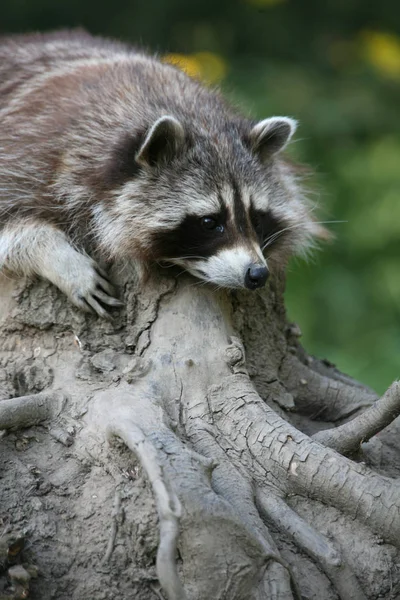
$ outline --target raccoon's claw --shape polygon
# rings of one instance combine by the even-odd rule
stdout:
[[[121,301],[110,295],[102,290],[103,286],[97,285],[94,290],[89,290],[85,296],[76,296],[73,300],[76,305],[87,312],[95,312],[101,317],[110,320],[111,316],[107,311],[105,305],[112,307],[121,307],[124,305]],[[111,285],[107,285],[108,290],[112,291]]]
[[[90,260],[90,264],[86,263],[85,268],[75,282],[74,288],[69,295],[73,303],[81,309],[87,312],[96,313],[101,317],[110,320],[111,317],[107,310],[108,307],[119,307],[124,306],[122,302],[114,297],[115,292],[113,287],[107,278],[106,273]]]
[[[101,317],[108,320],[111,320],[111,316],[101,305],[94,297],[89,296],[86,298],[82,298],[80,302],[80,307],[87,312],[93,313],[97,313]]]
[[[94,296],[103,303],[105,303],[109,305],[110,306],[117,307],[121,307],[125,304],[118,299],[110,295],[103,288],[98,285],[95,293]]]
[[[103,280],[111,286],[107,272],[98,265],[95,263],[93,266],[94,270],[98,276],[99,280]]]
[[[90,293],[85,296],[78,296],[73,299],[74,304],[83,310],[87,312],[96,313],[103,318],[111,320],[111,315],[107,311],[103,304],[105,304],[111,307],[119,307],[124,306],[122,302],[115,298],[107,295],[99,291],[94,292],[96,293]]]

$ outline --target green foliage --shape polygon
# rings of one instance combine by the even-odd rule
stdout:
[[[308,349],[333,361],[343,370],[381,391],[400,375],[400,127],[400,5],[394,0],[370,3],[359,0],[301,0],[219,0],[185,0],[115,0],[112,4],[99,0],[2,0],[2,33],[82,26],[95,33],[120,37],[161,52],[181,55],[193,72],[203,75],[209,82],[224,76],[222,84],[228,94],[250,114],[260,117],[275,114],[287,114],[299,119],[301,126],[296,141],[291,148],[294,158],[310,164],[316,172],[313,181],[306,182],[320,206],[318,213],[321,220],[344,221],[329,226],[336,236],[334,243],[323,245],[308,265],[297,261],[291,265],[288,281],[287,299],[290,316],[299,323],[304,333],[304,342]]]

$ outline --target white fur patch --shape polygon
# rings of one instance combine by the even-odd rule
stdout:
[[[123,248],[122,255],[127,255],[127,250],[130,246],[134,250],[133,242],[135,238],[141,245],[146,244],[147,237],[154,232],[169,231],[179,226],[188,214],[200,217],[220,212],[221,206],[217,195],[212,194],[205,196],[189,186],[178,195],[174,195],[165,185],[165,198],[150,202],[143,195],[142,180],[127,182],[123,188],[113,195],[114,204],[106,207],[97,204],[93,209],[96,227],[96,236],[99,243],[110,257],[122,254],[119,249]]]
[[[265,212],[268,210],[269,206],[269,195],[267,190],[263,190],[261,193],[255,190],[252,194],[252,204],[254,208],[254,209]]]
[[[266,262],[259,249],[251,247],[240,246],[235,248],[225,249],[205,260],[192,261],[188,264],[184,265],[186,269],[194,275],[204,280],[226,288],[245,288],[245,276],[248,269],[252,264],[261,264],[266,266]]]
[[[293,119],[286,117],[271,117],[261,121],[254,126],[250,134],[255,148],[264,142],[268,146],[268,142],[271,142],[271,146],[269,154],[275,154],[283,150],[295,132],[297,127],[297,122]]]
[[[231,209],[232,215],[234,211],[234,201],[235,203],[234,195],[234,191],[231,185],[225,184],[220,188],[220,193],[222,198],[225,205]],[[250,192],[246,185],[240,185],[240,198],[245,208],[249,210],[250,204]]]
[[[32,221],[21,223],[15,227],[7,226],[0,236],[0,270],[4,268],[12,272],[28,276],[36,274],[49,280],[65,293],[74,303],[80,305],[81,298],[90,298],[91,294],[96,293],[96,285],[100,282],[107,287],[107,282],[103,281],[96,271],[96,264],[91,258],[74,249],[63,232],[47,224]]]

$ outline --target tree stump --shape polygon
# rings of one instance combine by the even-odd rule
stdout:
[[[19,598],[70,600],[104,599],[233,600],[353,600],[400,597],[400,481],[400,436],[396,417],[400,412],[400,383],[394,383],[381,400],[369,389],[337,371],[334,366],[307,355],[299,343],[300,329],[287,321],[284,306],[284,275],[275,275],[264,292],[215,291],[185,276],[177,278],[158,273],[142,284],[131,269],[115,267],[113,275],[125,304],[108,322],[76,310],[60,292],[47,282],[26,283],[2,279],[0,378],[1,481],[0,494],[0,599]]]

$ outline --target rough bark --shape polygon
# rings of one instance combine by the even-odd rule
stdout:
[[[51,285],[41,281],[26,285],[5,279],[1,281],[0,412],[1,448],[0,599],[30,597],[37,600],[136,599],[200,600],[389,599],[400,598],[400,504],[398,424],[400,385],[396,382],[379,401],[369,389],[337,371],[331,364],[308,356],[299,343],[299,327],[287,323],[283,300],[284,279],[276,278],[263,293],[214,291],[185,278],[158,276],[141,286],[127,268],[114,271],[126,307],[115,311],[112,323],[79,312]]]

